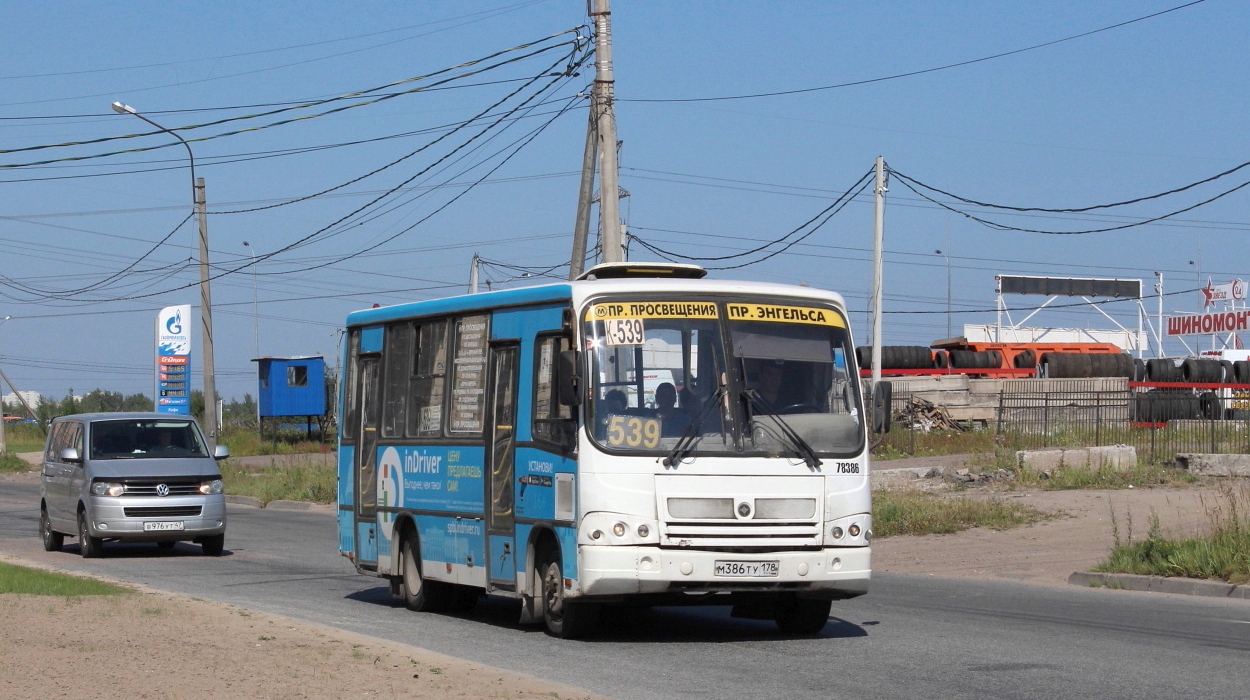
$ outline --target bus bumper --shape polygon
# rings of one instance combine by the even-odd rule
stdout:
[[[748,554],[691,550],[661,549],[657,547],[619,547],[582,545],[577,588],[582,596],[608,596],[676,592],[788,591],[820,597],[853,597],[867,592],[871,573],[871,547],[828,548],[823,550]],[[716,562],[777,562],[777,576],[725,576],[716,574]]]

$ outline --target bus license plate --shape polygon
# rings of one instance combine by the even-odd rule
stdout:
[[[778,560],[762,561],[719,561],[714,561],[714,572],[715,576],[732,577],[775,577],[779,575],[779,564]]]
[[[185,529],[185,524],[181,521],[152,521],[148,522],[144,522],[143,527],[144,531],[180,531]]]

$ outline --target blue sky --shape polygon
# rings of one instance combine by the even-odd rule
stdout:
[[[701,102],[648,102],[804,89],[916,71],[1019,49],[1104,27],[1182,4],[1181,0],[1137,2],[828,2],[615,2],[612,16],[624,216],[632,234],[663,248],[694,256],[735,253],[779,237],[826,207],[883,156],[899,172],[973,200],[1065,209],[1128,199],[1185,185],[1248,160],[1247,4],[1214,0],[1091,36],[971,65],[867,85],[764,98]],[[465,130],[382,172],[311,200],[248,213],[220,213],[276,204],[341,185],[417,149],[445,131],[399,135],[466,121],[549,67],[561,52],[550,52],[456,83],[512,81],[407,95],[329,115],[191,144],[207,189],[211,257],[220,274],[258,255],[264,262],[212,282],[219,393],[228,399],[254,390],[254,347],[263,355],[336,355],[338,329],[351,309],[462,292],[473,252],[490,261],[538,269],[567,262],[587,112],[575,96],[592,78],[589,68],[555,86],[549,101],[452,168],[415,179],[410,185],[483,182],[409,191],[369,219],[310,245],[264,257],[324,228],[435,162]],[[583,25],[583,0],[473,3],[14,3],[0,28],[0,151],[144,133],[148,126],[107,106],[120,99],[170,129],[266,110],[253,105],[319,100],[419,76]],[[0,155],[0,167],[166,144],[158,150],[0,169],[0,319],[0,365],[19,388],[56,396],[98,388],[151,394],[152,318],[162,305],[199,302],[196,282],[189,259],[195,222],[186,223],[127,274],[106,282],[153,248],[191,212],[185,149],[160,135]],[[1142,278],[1149,294],[1159,270],[1170,293],[1246,275],[1249,188],[1164,222],[1108,233],[1062,236],[996,231],[929,203],[892,181],[886,213],[885,343],[922,345],[946,335],[946,252],[950,253],[954,325],[993,322],[994,274]],[[873,208],[863,195],[785,254],[716,276],[806,283],[844,293],[863,342]],[[1139,220],[1196,203],[1250,177],[1240,173],[1203,188],[1104,215],[993,216],[1022,228],[1077,230]],[[1055,309],[1034,317],[1040,325],[1105,328],[1107,321],[1090,309]],[[561,106],[569,109],[492,173],[504,155],[487,158],[547,122]],[[1165,298],[1167,313],[1197,311],[1201,296],[1195,292]],[[483,271],[495,286],[529,284],[498,264]],[[1137,324],[1131,304],[1104,307],[1128,325]],[[223,126],[181,131],[186,138],[230,130]],[[393,237],[391,241],[351,260],[334,261]],[[1008,304],[1023,308],[1043,299],[1016,296]],[[329,150],[320,146],[393,137]],[[655,258],[635,242],[631,257]],[[231,123],[250,126],[276,117]]]

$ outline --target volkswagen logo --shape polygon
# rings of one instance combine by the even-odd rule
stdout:
[[[162,483],[156,486],[156,494],[160,497],[164,497],[169,495],[169,488],[167,484]]]

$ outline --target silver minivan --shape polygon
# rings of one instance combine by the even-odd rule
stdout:
[[[65,536],[78,537],[82,557],[100,557],[104,541],[151,542],[170,549],[179,541],[199,542],[205,555],[218,556],[223,552],[226,515],[221,475],[216,461],[228,457],[228,448],[219,444],[211,456],[198,424],[188,416],[153,413],[102,413],[61,416],[51,423],[42,462],[40,534],[46,551],[61,550]]]

